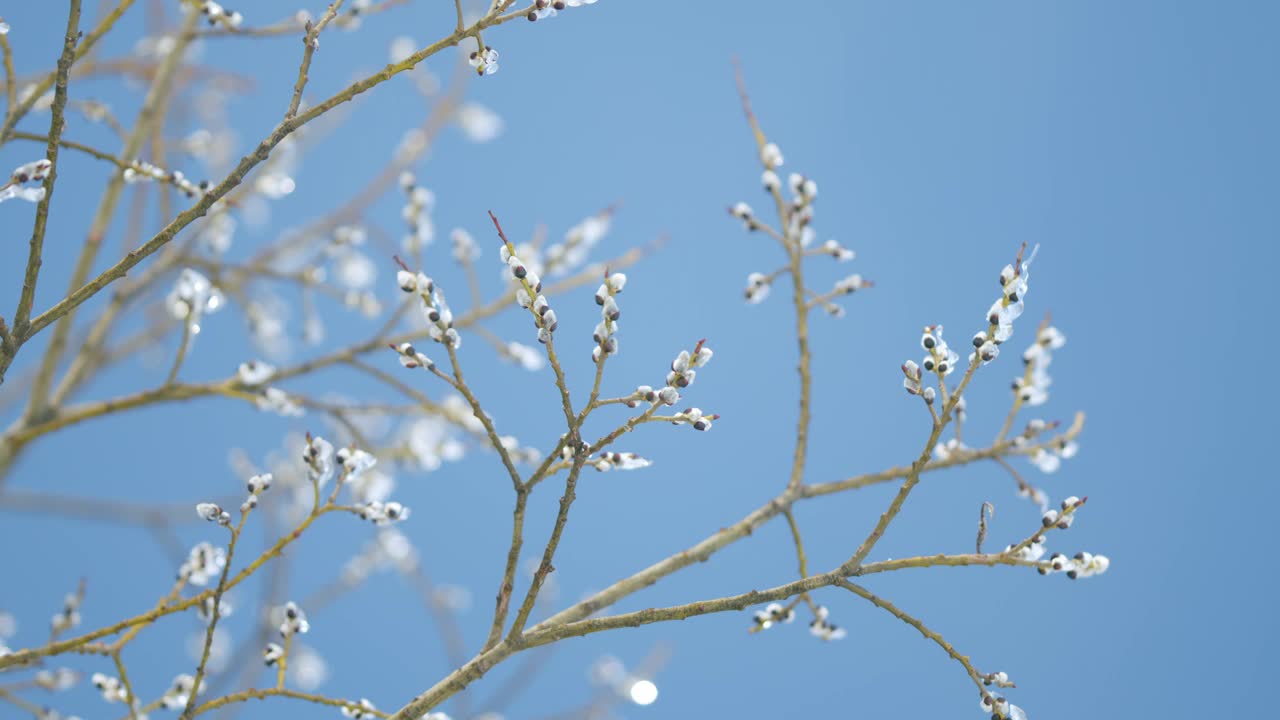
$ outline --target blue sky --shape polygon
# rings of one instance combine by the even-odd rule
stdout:
[[[758,162],[734,92],[730,58],[740,58],[761,123],[794,169],[819,181],[816,228],[859,252],[852,267],[816,263],[809,275],[820,289],[853,269],[877,284],[848,300],[845,319],[813,318],[815,404],[809,481],[825,481],[910,461],[927,435],[927,418],[900,387],[899,363],[919,354],[919,327],[941,322],[960,339],[979,328],[999,271],[1023,241],[1042,245],[1015,348],[1027,343],[1034,320],[1048,310],[1069,341],[1055,356],[1048,420],[1089,413],[1080,454],[1040,483],[1053,498],[1088,494],[1087,512],[1052,547],[1108,553],[1110,573],[1078,583],[1009,568],[908,571],[869,578],[866,585],[934,627],[985,670],[1006,670],[1020,686],[1009,695],[1037,720],[1098,714],[1185,718],[1212,712],[1261,717],[1275,670],[1274,582],[1256,557],[1266,551],[1277,494],[1269,461],[1268,358],[1275,354],[1269,285],[1280,224],[1275,202],[1280,110],[1274,95],[1276,5],[1258,2],[648,3],[606,0],[547,22],[510,24],[485,36],[502,54],[502,71],[471,84],[467,95],[505,117],[499,140],[475,146],[452,130],[416,170],[438,198],[437,225],[466,227],[487,244],[486,209],[522,236],[544,222],[554,237],[599,207],[622,203],[602,256],[669,234],[666,248],[629,271],[621,354],[610,365],[606,388],[657,382],[675,351],[705,336],[717,353],[688,398],[725,416],[708,435],[658,425],[633,434],[625,447],[655,459],[646,471],[585,477],[556,567],[562,604],[689,545],[768,500],[784,485],[796,409],[791,317],[780,293],[759,307],[741,304],[743,278],[782,263],[776,248],[725,217],[724,207],[742,198],[762,208]],[[823,645],[797,626],[748,635],[749,615],[732,613],[565,642],[507,716],[537,719],[589,701],[585,670],[605,652],[633,665],[667,647],[654,706],[616,708],[623,718],[825,714],[981,717],[964,671],[911,629],[856,597],[830,589],[819,596],[851,637]],[[35,443],[7,480],[10,488],[179,503],[237,491],[227,454],[236,447],[257,459],[320,419],[283,419],[209,398],[88,423]],[[45,619],[82,575],[90,583],[84,623],[92,628],[148,607],[168,586],[172,563],[143,530],[0,510],[0,605],[22,623],[15,647],[41,642]],[[309,641],[330,664],[324,691],[394,707],[444,674],[439,639],[409,587],[388,573],[315,615]],[[431,474],[401,474],[398,494],[415,509],[405,528],[435,579],[471,588],[476,605],[462,618],[469,649],[481,643],[509,527],[510,489],[493,456],[479,455]],[[427,111],[401,78],[358,100],[302,161],[295,193],[273,205],[271,224],[236,238],[242,254],[346,200]],[[969,550],[978,506],[993,501],[992,546],[1024,537],[1038,518],[997,465],[980,465],[926,478],[872,558]],[[774,523],[712,559],[620,604],[622,611],[738,593],[795,579],[787,527]],[[206,41],[200,61],[252,77],[253,91],[226,104],[245,153],[283,114],[299,51],[297,39]],[[367,20],[359,33],[327,33],[313,69],[313,99],[384,63],[389,40],[406,32],[423,44],[451,26],[449,3],[420,1]],[[476,389],[504,429],[544,446],[559,415],[548,376],[519,376],[473,337],[464,348]],[[58,299],[106,170],[70,157],[60,172],[38,309]],[[797,507],[813,567],[826,570],[848,557],[893,495],[883,486]],[[299,597],[324,584],[369,536],[368,527],[336,521],[302,542],[289,564]],[[52,65],[64,19],[60,2],[6,5],[19,74]],[[149,696],[189,665],[181,644],[195,621],[179,617],[148,631],[126,660]],[[211,316],[182,377],[191,381],[225,377],[249,352],[237,314]],[[1020,370],[1012,353],[979,374],[968,397],[973,441],[994,434],[1008,406],[1008,382]],[[587,290],[557,301],[569,374],[579,395],[590,386],[589,335],[596,309]],[[17,296],[30,205],[0,205],[0,290]],[[158,383],[158,370],[140,363],[112,370],[83,396],[103,399]],[[100,79],[71,87],[133,117],[138,89]],[[291,387],[363,398],[368,383],[331,371]],[[532,505],[528,552],[546,536],[559,492],[548,486]],[[369,323],[330,307],[332,343],[367,336]],[[105,716],[101,702],[81,688],[58,705],[88,718]],[[296,4],[271,1],[241,7],[251,24],[292,13]],[[126,54],[145,24],[133,12],[104,54]],[[279,701],[245,709],[244,717],[325,715]],[[399,233],[398,198],[391,194],[370,209],[373,221]],[[0,150],[2,168],[35,159],[37,146],[12,143]],[[527,320],[504,316],[489,328],[530,343]],[[66,136],[109,145],[109,135],[74,118]],[[250,587],[229,627],[242,637],[258,588]],[[477,686],[475,707],[503,683],[502,667]],[[214,538],[210,527],[183,526],[183,543]],[[104,256],[118,252],[121,222]],[[10,376],[30,365],[37,342]],[[498,271],[480,273],[493,291]],[[451,55],[431,64],[447,74]],[[430,248],[445,265],[446,244]]]

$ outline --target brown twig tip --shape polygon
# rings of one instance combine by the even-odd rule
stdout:
[[[510,244],[497,217],[492,210],[487,210],[488,214],[491,219],[500,238],[504,244]]]
[[[1016,277],[1021,274],[1022,261],[1023,255],[1027,247],[1027,244],[1024,240],[1021,244],[1015,259],[1014,268],[1014,273]]]
[[[744,113],[748,120],[754,122],[754,116],[746,86],[744,73],[740,59],[735,55],[731,60],[733,67],[736,87],[738,92]]]
[[[398,266],[402,269],[407,272],[412,272],[405,262],[397,255],[393,255],[393,259]]]

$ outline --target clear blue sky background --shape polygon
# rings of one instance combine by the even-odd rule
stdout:
[[[1271,283],[1277,256],[1277,5],[1263,2],[679,3],[604,1],[546,23],[506,25],[485,38],[502,52],[502,71],[471,85],[469,96],[502,113],[508,129],[496,143],[472,146],[452,131],[418,171],[439,199],[439,227],[465,226],[487,241],[485,210],[492,208],[520,235],[545,221],[555,235],[599,207],[623,201],[605,255],[669,232],[667,249],[634,269],[624,299],[623,352],[610,367],[608,388],[658,381],[672,353],[705,335],[718,354],[688,397],[726,416],[707,436],[658,425],[632,435],[624,446],[656,459],[647,471],[585,477],[557,566],[563,603],[681,549],[755,508],[784,485],[794,419],[793,341],[783,297],[754,308],[741,304],[743,277],[779,264],[778,249],[726,219],[723,207],[741,198],[763,206],[754,151],[733,88],[730,57],[741,58],[761,122],[795,169],[819,180],[818,230],[857,249],[855,269],[877,282],[840,321],[814,316],[816,403],[809,481],[825,481],[909,461],[927,433],[927,419],[900,387],[899,363],[918,354],[919,327],[936,322],[967,338],[996,294],[996,274],[1022,241],[1042,244],[1017,348],[1046,310],[1070,340],[1055,357],[1049,419],[1089,412],[1080,455],[1041,483],[1053,497],[1089,495],[1087,511],[1052,547],[1110,554],[1108,575],[1077,583],[1008,568],[911,571],[869,578],[866,585],[926,620],[985,670],[1007,670],[1020,686],[1009,694],[1035,718],[1265,716],[1276,671],[1274,583],[1266,566],[1276,502],[1269,362],[1276,354]],[[589,700],[584,671],[603,652],[637,664],[658,644],[671,647],[655,706],[618,708],[627,719],[747,716],[981,717],[963,670],[903,623],[843,591],[821,593],[850,638],[822,645],[798,625],[749,636],[747,614],[725,614],[566,642],[508,716],[535,719]],[[109,498],[185,502],[236,491],[226,456],[236,446],[257,458],[320,419],[286,420],[217,398],[123,415],[39,441],[15,469],[10,486]],[[146,609],[168,586],[173,563],[138,529],[0,512],[0,605],[23,622],[15,647],[39,643],[63,593],[87,577],[86,628]],[[385,574],[314,617],[309,643],[324,653],[333,672],[323,691],[395,707],[444,673],[437,635],[404,582]],[[471,587],[477,604],[464,618],[469,646],[480,644],[508,533],[510,491],[494,457],[479,455],[430,475],[401,474],[399,495],[416,510],[407,526],[434,578]],[[271,227],[238,237],[240,253],[324,211],[356,190],[426,110],[400,79],[355,102],[346,125],[305,156],[296,193],[274,205]],[[978,505],[993,500],[992,546],[1026,536],[1038,518],[997,465],[983,465],[927,478],[873,557],[970,550]],[[792,580],[796,569],[785,525],[778,524],[619,606],[625,610],[731,594]],[[295,38],[207,41],[202,61],[253,76],[255,91],[227,105],[247,151],[283,113],[301,47]],[[313,99],[383,64],[389,39],[408,32],[421,44],[449,28],[450,3],[431,0],[371,18],[357,34],[327,33],[313,70]],[[530,379],[498,366],[475,338],[463,348],[477,389],[503,428],[546,446],[558,417],[547,374]],[[70,157],[60,175],[38,308],[58,299],[106,170]],[[814,568],[828,569],[848,556],[893,494],[885,486],[798,507]],[[20,74],[52,65],[64,19],[61,2],[3,3]],[[189,618],[174,618],[147,633],[127,659],[143,695],[151,698],[184,668]],[[291,553],[298,597],[323,584],[369,535],[367,527],[336,521]],[[248,353],[236,314],[212,316],[183,377],[194,381],[226,376]],[[970,438],[994,435],[1019,364],[1011,354],[980,374],[970,394]],[[589,386],[588,340],[595,310],[587,290],[560,301],[562,342],[579,395]],[[7,308],[17,294],[31,206],[15,202],[0,207],[0,282]],[[139,365],[111,372],[85,396],[108,397],[157,383],[157,370]],[[115,81],[72,84],[72,96],[105,98],[128,120],[138,96]],[[532,508],[530,552],[545,537],[558,493],[549,485]],[[361,396],[368,386],[335,372],[292,387]],[[248,708],[243,717],[328,717],[330,712],[280,702]],[[85,718],[117,716],[83,687],[59,701]],[[269,1],[242,6],[250,25],[292,13],[298,3]],[[368,325],[331,308],[333,340],[367,336]],[[126,53],[143,28],[135,11],[105,55]],[[38,147],[11,143],[0,152],[5,169],[37,157]],[[398,198],[387,197],[370,217],[398,233]],[[503,319],[491,328],[529,342],[528,320]],[[820,288],[851,269],[818,263],[810,274]],[[67,137],[106,138],[74,116]],[[207,526],[185,526],[183,542],[218,536]],[[229,627],[242,636],[256,588]],[[483,699],[502,683],[503,667],[476,688]],[[429,251],[444,265],[447,245]]]

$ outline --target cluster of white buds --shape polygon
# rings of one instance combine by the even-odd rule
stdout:
[[[864,279],[860,274],[854,273],[836,282],[832,291],[837,294],[851,294],[866,287],[870,287],[872,283]]]
[[[203,601],[197,606],[197,613],[200,618],[207,622],[211,621],[215,615],[219,618],[230,616],[232,613],[232,607],[228,598],[224,595],[222,598],[215,600],[213,596],[205,597]]]
[[[335,455],[335,449],[330,442],[319,436],[313,436],[308,433],[306,437],[306,447],[303,454],[303,460],[307,467],[308,480],[318,486],[322,486],[332,478],[336,470]]]
[[[515,295],[517,303],[521,308],[530,309],[534,316],[534,324],[538,331],[537,337],[539,342],[545,344],[551,341],[554,332],[558,326],[558,318],[545,296],[541,294],[542,282],[536,271],[531,268],[516,254],[514,248],[505,240],[500,250],[500,260],[506,265],[511,276],[518,283]]]
[[[24,86],[19,90],[18,97],[18,102],[23,103],[32,102],[32,110],[38,112],[49,111],[52,107],[54,96],[53,90],[49,90],[36,97],[36,93],[39,88],[36,84],[32,83]]]
[[[261,395],[255,399],[255,405],[260,410],[274,413],[283,417],[298,417],[304,414],[303,409],[284,391],[274,387],[269,387],[264,389]]]
[[[1052,351],[1061,347],[1066,343],[1065,336],[1055,327],[1047,326],[1038,331],[1035,342],[1023,353],[1023,359],[1030,371],[1029,378],[1020,377],[1015,379],[1013,387],[1020,401],[1027,406],[1039,406],[1048,401],[1048,389],[1052,381],[1047,371],[1052,359]]]
[[[122,177],[126,183],[132,184],[146,180],[157,181],[174,185],[189,198],[193,198],[197,195],[206,192],[211,185],[207,180],[196,183],[191,181],[180,171],[168,171],[151,163],[140,160],[136,160],[123,170]]]
[[[53,670],[44,669],[37,672],[32,679],[33,685],[52,692],[60,692],[73,688],[80,678],[80,674],[71,668],[61,667]]]
[[[666,383],[668,387],[685,388],[692,384],[697,376],[694,368],[705,366],[713,356],[712,350],[705,346],[705,338],[697,343],[692,353],[688,351],[681,351],[671,365],[671,370],[666,377]]]
[[[530,22],[549,17],[555,17],[558,11],[566,9],[568,7],[578,7],[593,4],[598,0],[535,0],[534,6],[527,15]]]
[[[599,363],[605,358],[618,352],[618,342],[615,334],[618,329],[617,321],[621,315],[615,297],[626,286],[627,276],[622,273],[610,273],[606,269],[605,280],[596,291],[595,298],[596,303],[601,306],[601,322],[596,326],[593,335],[596,345],[592,352],[593,362]]]
[[[649,385],[643,385],[638,387],[626,401],[627,406],[633,408],[637,407],[640,401],[652,403],[661,403],[668,406],[674,405],[681,397],[676,387],[666,386],[657,391]]]
[[[753,231],[758,228],[753,209],[747,203],[739,201],[729,208],[730,215],[742,221],[746,230]]]
[[[829,239],[822,244],[817,250],[819,253],[829,255],[834,258],[839,262],[847,262],[852,260],[856,257],[856,253],[852,249],[846,248],[841,245],[834,239]]]
[[[343,706],[341,710],[344,717],[353,718],[357,720],[362,720],[379,716],[376,708],[372,702],[366,698],[361,698],[357,707],[349,706]]]
[[[257,506],[261,494],[270,488],[273,480],[273,473],[265,473],[252,476],[247,482],[247,487],[248,495],[240,508],[242,513],[247,512]]]
[[[377,464],[377,458],[365,450],[345,447],[338,450],[335,455],[335,459],[344,472],[348,480],[358,478]]]
[[[243,385],[252,387],[261,385],[268,381],[275,375],[276,369],[273,365],[259,360],[250,360],[239,365],[237,371],[237,380]]]
[[[431,278],[420,272],[414,273],[402,265],[402,269],[397,274],[397,284],[405,293],[416,293],[421,301],[423,313],[428,325],[428,335],[435,341],[457,349],[461,344],[461,334],[453,327],[454,317],[442,291]],[[430,363],[418,363],[413,355],[406,357],[400,346],[393,346],[402,356],[401,362],[407,367],[415,367],[407,364],[406,359],[412,359],[418,366],[430,368]]]
[[[52,616],[50,624],[53,632],[58,633],[79,625],[81,618],[79,611],[81,596],[77,593],[68,593],[64,599],[63,609]]]
[[[972,341],[974,349],[969,356],[969,362],[972,363],[976,357],[980,358],[983,365],[990,363],[998,357],[1000,352],[999,343],[990,339],[986,331],[979,331],[973,336]]]
[[[766,193],[771,193],[779,191],[781,187],[781,182],[776,172],[770,169],[767,169],[762,172],[761,179],[761,184]]]
[[[341,581],[349,587],[353,587],[365,580],[374,570],[389,566],[405,571],[411,572],[418,567],[418,555],[410,541],[401,533],[393,529],[389,529],[376,534],[371,541],[367,542],[361,552],[351,557],[344,566],[341,575]]]
[[[455,395],[445,397],[445,411],[448,418],[437,416],[422,417],[412,421],[402,429],[399,442],[408,454],[408,459],[414,460],[423,470],[432,471],[439,469],[445,461],[457,461],[465,455],[465,447],[454,435],[453,422],[475,432],[484,432],[483,425],[471,412],[467,402]]]
[[[31,181],[38,181],[44,179],[52,168],[52,163],[46,159],[41,159],[22,165],[16,168],[11,175],[10,182],[19,184]]]
[[[226,10],[223,6],[212,0],[206,0],[200,5],[200,10],[207,18],[210,25],[215,25],[220,24],[229,29],[237,29],[243,24],[243,16],[238,12]]]
[[[298,634],[305,634],[309,632],[310,626],[305,613],[295,602],[289,601],[283,607],[281,611],[283,618],[278,628],[282,638]]]
[[[161,698],[162,706],[168,709],[180,709],[185,708],[192,694],[199,694],[195,686],[195,678],[188,674],[181,674],[174,678],[173,683]],[[204,691],[204,683],[202,679],[200,686],[200,691]]]
[[[235,218],[228,210],[225,202],[219,199],[210,209],[203,222],[197,228],[195,234],[196,242],[214,255],[221,255],[226,253],[231,247],[238,224]]]
[[[409,342],[405,342],[398,345],[392,344],[389,346],[398,353],[400,362],[404,368],[414,369],[420,367],[429,370],[433,368],[435,364],[431,359],[424,354],[420,352]]]
[[[695,429],[701,431],[706,431],[711,429],[714,420],[719,419],[720,415],[716,414],[706,415],[700,408],[694,407],[685,410],[673,416],[672,425],[689,424]]]
[[[224,303],[224,297],[221,291],[213,285],[207,277],[194,269],[186,268],[180,274],[166,301],[170,314],[177,319],[191,322],[191,334],[198,334],[200,329],[199,320],[206,313],[217,312]]]
[[[23,187],[24,183],[44,180],[52,168],[51,162],[45,158],[18,166],[13,172],[8,182],[0,187],[0,202],[13,198],[18,198],[32,202],[39,202],[44,199],[45,191],[44,186],[32,187]]]
[[[1040,489],[1023,482],[1019,487],[1017,491],[1018,497],[1027,499],[1039,506],[1042,513],[1047,512],[1049,501],[1048,496]]]
[[[565,0],[535,0],[534,5],[527,15],[528,20],[532,22],[549,17],[555,17],[559,10],[565,9],[567,5]]]
[[[393,501],[384,503],[377,501],[370,501],[359,507],[359,514],[362,519],[370,521],[380,527],[393,524],[408,518],[411,510],[398,502]]]
[[[120,702],[128,702],[129,698],[128,693],[122,682],[117,678],[98,672],[91,675],[91,681],[94,686],[101,694],[104,700],[109,703]]]
[[[491,75],[497,72],[499,68],[498,60],[500,55],[497,50],[486,45],[483,50],[473,51],[470,55],[468,61],[469,65],[476,69],[478,75]]]
[[[828,622],[829,610],[824,606],[818,606],[815,611],[815,618],[810,624],[810,633],[815,636],[825,641],[830,641],[842,639],[847,635],[846,630]]]
[[[1061,511],[1051,509],[1045,512],[1042,517],[1042,523],[1045,528],[1056,527],[1060,529],[1067,529],[1073,524],[1075,511],[1087,502],[1087,497],[1082,498],[1071,496],[1061,502]]]
[[[1047,432],[1055,429],[1060,425],[1060,421],[1048,421],[1038,418],[1034,418],[1029,420],[1022,433],[1011,439],[1015,447],[1023,446]]]
[[[1,17],[0,18],[0,35],[7,35],[12,27]]]
[[[210,522],[214,522],[227,527],[231,521],[231,515],[217,504],[208,502],[204,502],[196,504],[196,511],[199,517]]]
[[[548,274],[554,276],[563,275],[573,270],[585,262],[591,249],[595,247],[607,234],[610,229],[614,208],[610,207],[584,219],[567,230],[563,241],[548,246],[545,251],[545,267]]]
[[[253,183],[253,189],[268,199],[279,199],[292,193],[296,188],[296,182],[289,174],[282,172],[266,172],[256,177]]]
[[[545,365],[545,355],[535,348],[517,342],[511,341],[501,348],[502,357],[514,361],[526,370],[535,371],[542,369]]]
[[[987,674],[983,677],[983,684],[987,686],[994,685],[998,687],[1017,687],[1010,680],[1007,672],[998,672]]]
[[[1060,468],[1062,460],[1071,459],[1078,453],[1079,447],[1075,441],[1063,438],[1046,447],[1038,447],[1028,455],[1028,460],[1042,472],[1047,473],[1054,473]],[[1021,435],[1014,438],[1015,444],[1024,444],[1033,437],[1055,426],[1057,423],[1047,423],[1039,418],[1029,422],[1026,431]]]
[[[1038,562],[1044,555],[1046,551],[1045,538],[1043,535],[1037,535],[1030,544],[1020,548],[1014,555],[1017,559],[1032,562]],[[1007,554],[1013,552],[1015,546],[1010,545],[1005,548],[1004,553]]]
[[[494,140],[502,133],[505,123],[502,116],[485,106],[474,102],[460,104],[454,114],[454,119],[468,140],[478,143],[484,143]]]
[[[265,665],[272,666],[276,664],[284,655],[284,650],[282,646],[276,643],[270,643],[264,648],[263,657]]]
[[[787,224],[785,228],[785,235],[790,243],[798,239],[799,247],[803,249],[808,248],[816,238],[817,233],[812,224],[815,211],[814,205],[806,197],[796,196],[791,203],[791,211],[787,216]]]
[[[471,234],[463,228],[456,228],[450,232],[452,247],[452,254],[455,260],[461,264],[467,264],[475,261],[481,254],[480,248]]]
[[[1087,552],[1080,552],[1069,559],[1062,555],[1055,555],[1050,562],[1052,570],[1065,572],[1068,578],[1073,579],[1087,578],[1105,573],[1109,567],[1109,558],[1104,555],[1097,555]]]
[[[1078,451],[1078,445],[1072,441],[1065,441],[1048,448],[1038,448],[1028,458],[1041,472],[1048,473],[1056,472],[1060,468],[1062,460],[1072,458]]]
[[[349,249],[364,246],[368,238],[367,230],[361,225],[344,224],[336,226],[333,230],[330,241],[324,248],[325,253],[330,256],[337,256]]]
[[[649,466],[652,461],[630,452],[605,452],[588,462],[598,471],[605,472],[613,469],[624,470],[641,469]]]
[[[178,571],[178,577],[193,585],[204,586],[208,584],[212,578],[222,571],[226,564],[226,552],[224,548],[214,546],[207,542],[201,542],[192,548],[187,558],[180,567]]]
[[[937,461],[947,461],[959,453],[969,450],[967,446],[957,438],[952,438],[945,441],[939,441],[935,446],[932,453],[931,459]]]
[[[433,241],[436,233],[431,215],[435,205],[435,196],[430,190],[417,184],[417,180],[413,173],[406,171],[400,175],[400,186],[406,194],[406,203],[402,209],[402,216],[407,224],[409,232],[405,237],[402,244],[406,252],[415,253]]]
[[[345,31],[353,31],[359,28],[363,21],[363,17],[372,5],[372,0],[354,0],[344,8],[344,12],[335,19],[334,24]],[[298,11],[301,13],[306,11]]]
[[[1028,290],[1029,268],[1035,257],[1038,247],[1034,248],[1030,256],[1024,261],[1022,256],[1026,248],[1025,244],[1020,248],[1014,263],[1006,265],[1000,273],[1000,280],[1002,295],[988,310],[986,321],[992,329],[989,340],[998,346],[1012,336],[1014,321],[1023,313],[1025,296]],[[978,354],[982,356],[986,338],[980,346],[975,336],[975,345],[978,349]]]
[[[983,692],[980,699],[980,706],[983,711],[991,714],[992,720],[1027,720],[1027,714],[1019,707],[1011,703],[1005,698],[999,695]]]
[[[924,389],[922,372],[920,367],[914,360],[907,360],[901,367],[905,377],[903,383],[904,387],[909,394],[914,395],[922,395],[926,389],[932,390],[932,387]]]
[[[939,325],[925,327],[921,340],[921,345],[928,353],[922,361],[921,365],[924,371],[935,373],[940,377],[944,377],[954,372],[959,361],[959,354],[952,350],[943,338],[943,326]]]
[[[776,624],[793,622],[796,616],[794,609],[783,606],[777,603],[770,603],[765,609],[757,611],[753,614],[754,625],[750,629],[751,633],[768,629]]]
[[[778,145],[769,142],[760,149],[760,159],[763,166],[768,170],[774,170],[784,164],[784,157]]]
[[[771,289],[772,278],[762,273],[752,272],[747,276],[747,286],[744,293],[746,301],[751,304],[758,304],[767,298]]]
[[[345,482],[351,493],[351,497],[357,502],[363,502],[371,500],[385,500],[395,488],[396,484],[394,478],[380,470],[372,470],[370,465],[363,470],[356,472],[348,470]]]
[[[817,192],[817,188],[816,181],[801,174],[797,173],[791,173],[788,178],[788,185],[793,197],[793,202],[797,208],[801,207],[810,203],[816,198]]]

